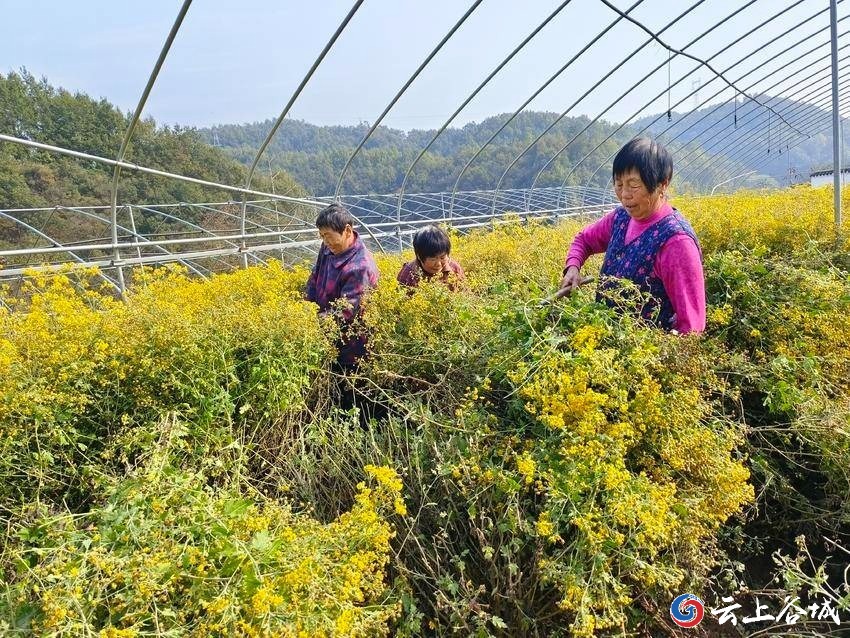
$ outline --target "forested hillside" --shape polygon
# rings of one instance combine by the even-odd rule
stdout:
[[[368,125],[319,127],[302,121],[286,120],[267,151],[271,167],[286,169],[311,192],[322,195],[334,192],[340,172],[349,156],[368,130]],[[405,173],[418,154],[432,138],[435,131],[413,130],[408,132],[381,126],[375,132],[348,170],[342,186],[345,193],[394,192],[401,186]],[[467,162],[510,116],[504,113],[460,128],[447,129],[414,168],[406,186],[407,191],[435,191],[450,190]],[[465,171],[459,185],[461,189],[484,189],[493,187],[512,160],[558,116],[553,113],[524,112],[508,125]],[[555,154],[588,123],[587,118],[566,118],[507,173],[502,187],[527,187],[546,161]],[[253,124],[220,126],[200,131],[208,142],[222,146],[234,157],[244,163],[249,163],[273,122],[268,121]],[[579,136],[540,177],[539,185],[561,185],[573,165],[606,137],[615,127],[607,122],[593,127],[590,133]],[[567,180],[571,184],[585,183],[595,168],[620,146],[629,135],[619,134],[606,143]]]
[[[116,156],[130,118],[106,100],[55,88],[45,79],[38,80],[26,71],[0,76],[0,133],[19,137],[110,158]],[[112,167],[6,143],[0,143],[0,209],[61,205],[77,206],[107,203],[112,174]],[[246,169],[221,151],[206,144],[196,130],[190,128],[159,126],[149,118],[139,123],[125,159],[141,165],[226,184],[240,184],[245,180]],[[124,170],[120,184],[119,202],[156,203],[226,200],[232,196],[227,192],[208,189],[195,185]],[[275,183],[278,192],[302,192],[297,184],[286,175],[277,175]],[[269,186],[262,177],[254,185],[262,189]]]
[[[502,187],[528,187],[545,164],[569,142],[568,147],[540,174],[538,185],[585,184],[603,186],[608,178],[610,157],[623,142],[640,133],[653,135],[668,144],[677,162],[685,169],[674,178],[679,191],[701,191],[733,174],[756,171],[740,183],[751,187],[784,185],[806,181],[810,171],[831,163],[832,151],[830,130],[816,131],[829,124],[826,112],[813,105],[755,95],[755,99],[770,105],[772,112],[754,100],[699,109],[691,113],[649,115],[620,130],[587,160],[584,156],[620,126],[602,120],[574,139],[590,122],[586,117],[565,117],[511,168],[505,177]],[[313,194],[334,193],[340,170],[369,129],[366,123],[356,126],[316,126],[303,121],[285,120],[269,147],[266,169],[287,170]],[[381,126],[376,130],[346,174],[342,187],[344,193],[394,192],[400,187],[406,170],[436,132],[431,130],[404,131]],[[483,121],[445,130],[415,167],[405,189],[409,191],[437,191],[452,189],[465,164],[511,116],[501,113]],[[558,118],[557,113],[527,111],[510,123],[465,171],[459,185],[461,189],[493,189],[509,163]],[[217,126],[199,131],[203,138],[243,163],[250,163],[274,121],[270,120],[248,124]],[[850,156],[850,146],[845,145],[845,156]]]
[[[768,140],[768,110],[752,101],[702,109],[693,113],[649,116],[625,128],[604,120],[590,125],[587,117],[565,117],[527,152],[522,152],[557,119],[558,113],[524,111],[500,131],[510,115],[495,115],[480,122],[445,130],[413,168],[405,186],[407,192],[451,190],[456,184],[463,190],[494,188],[506,170],[501,188],[528,187],[537,177],[538,186],[583,185],[605,186],[609,176],[610,158],[624,141],[645,130],[669,144],[677,163],[691,170],[676,171],[675,186],[679,192],[697,191],[736,173],[755,171],[742,185],[773,186],[807,180],[809,171],[832,161],[830,132],[812,134],[826,115],[816,107],[785,101],[771,101],[773,109],[800,123],[795,132],[784,120],[771,114]],[[108,157],[116,155],[129,117],[106,100],[55,88],[25,72],[0,75],[0,132]],[[159,126],[150,117],[139,124],[127,159],[146,166],[224,183],[239,184],[274,121],[270,120],[249,124],[227,124],[205,129]],[[368,131],[368,123],[352,126],[319,126],[288,118],[268,147],[254,184],[259,189],[291,194],[332,195],[347,159]],[[106,203],[112,170],[107,166],[0,143],[0,208]],[[342,193],[397,193],[413,161],[434,136],[434,130],[404,131],[383,126],[376,130],[347,171],[341,187]],[[225,200],[230,195],[177,181],[127,172],[122,177],[119,200],[133,203]],[[757,141],[754,152],[738,152],[744,143]],[[717,161],[721,156],[734,162]]]

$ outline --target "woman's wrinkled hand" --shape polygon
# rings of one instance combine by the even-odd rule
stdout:
[[[569,266],[561,281],[559,293],[563,293],[561,296],[569,295],[580,287],[581,284],[583,283],[579,268],[575,266]]]

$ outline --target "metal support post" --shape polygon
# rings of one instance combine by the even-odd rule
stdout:
[[[834,214],[836,229],[840,232],[842,221],[841,198],[841,172],[842,168],[840,122],[838,86],[838,56],[837,33],[837,0],[830,0],[831,65],[832,69],[832,122],[833,144],[833,160]]]

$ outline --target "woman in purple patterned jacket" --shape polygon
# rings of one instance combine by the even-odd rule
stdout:
[[[331,314],[339,323],[343,336],[339,348],[338,365],[344,371],[353,369],[366,352],[366,336],[354,329],[355,318],[359,317],[362,298],[366,291],[377,284],[379,273],[374,259],[353,228],[355,220],[348,210],[335,202],[318,213],[316,223],[322,242],[314,268],[307,282],[305,299],[317,303],[321,315]]]

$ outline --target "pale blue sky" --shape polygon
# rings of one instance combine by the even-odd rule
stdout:
[[[220,123],[238,123],[276,117],[351,5],[351,1],[194,0],[144,113],[164,123],[204,126]],[[126,110],[133,110],[181,3],[177,0],[118,1],[114,0],[0,0],[0,72],[25,68],[53,84],[109,100]],[[318,124],[345,124],[374,120],[427,54],[471,4],[471,0],[366,0],[294,107],[290,116]],[[497,63],[558,5],[561,0],[485,0],[384,121],[388,125],[405,129],[438,127]],[[573,0],[467,108],[455,123],[461,124],[515,109],[543,82],[617,16],[599,0]],[[729,75],[733,79],[754,68],[764,69],[751,77],[786,66],[789,57],[775,58],[776,53],[796,39],[828,24],[828,13],[769,49],[759,45],[828,5],[827,0],[807,0],[735,48],[727,45],[770,15],[795,3],[787,0],[760,0],[688,50],[721,70],[745,58]],[[531,104],[529,108],[561,112],[648,37],[639,29],[623,20]],[[596,116],[633,82],[668,56],[655,43],[623,65],[595,92],[571,112]],[[707,0],[662,37],[679,49],[724,16],[743,5],[744,0]],[[605,115],[607,120],[622,121],[667,86],[666,67]],[[658,30],[694,1],[645,0],[631,15]],[[689,60],[674,59],[671,68],[673,79],[696,65]],[[691,78],[671,91],[673,103],[693,90]],[[829,52],[826,35],[817,40],[827,45],[797,66],[810,66],[813,59]],[[650,106],[648,112],[666,111],[666,95]],[[714,75],[704,67],[695,74],[705,86]],[[705,98],[721,86],[718,82],[701,90]],[[613,0],[624,11],[635,0]],[[839,16],[848,15],[849,2],[839,5]]]

